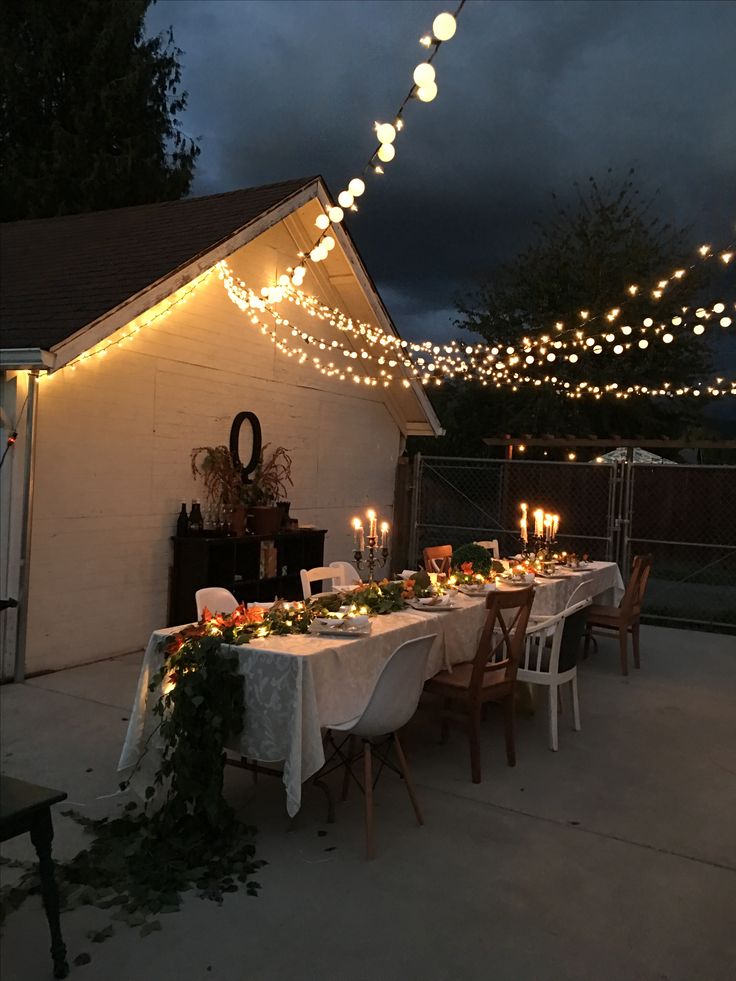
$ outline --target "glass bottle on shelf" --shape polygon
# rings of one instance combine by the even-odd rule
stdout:
[[[188,534],[189,526],[189,519],[188,519],[186,503],[182,501],[181,505],[181,509],[177,519],[176,528],[176,537],[183,537]]]
[[[204,523],[201,511],[199,500],[193,500],[191,509],[188,520],[188,530],[189,534],[201,534],[204,529]]]

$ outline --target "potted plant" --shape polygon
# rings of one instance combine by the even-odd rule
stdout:
[[[249,507],[249,527],[255,535],[273,535],[286,523],[290,504],[287,499],[288,488],[293,485],[291,474],[292,459],[285,447],[277,446],[268,457],[266,453],[269,444],[265,444],[259,464],[250,481],[245,486]]]
[[[248,485],[244,484],[239,470],[235,465],[228,447],[223,445],[196,447],[191,451],[191,468],[194,479],[199,478],[203,481],[208,506],[219,514],[226,511],[232,531],[237,536],[242,536],[245,532],[249,501]]]

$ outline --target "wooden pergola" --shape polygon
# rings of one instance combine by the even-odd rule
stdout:
[[[645,438],[624,438],[616,436],[604,437],[567,435],[563,437],[549,436],[536,437],[532,436],[514,436],[506,435],[502,437],[486,437],[483,441],[485,445],[506,448],[506,459],[513,459],[514,449],[523,451],[529,447],[555,448],[573,450],[579,448],[609,449],[623,447],[627,449],[627,458],[633,460],[634,448],[648,449],[736,449],[736,440],[675,440],[662,437],[657,439]]]

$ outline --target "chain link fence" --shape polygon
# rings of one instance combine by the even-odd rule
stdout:
[[[634,464],[629,466],[630,502],[621,556],[627,568],[634,553],[650,552],[654,555],[654,563],[644,608],[649,618],[708,626],[713,628],[736,627],[736,467],[679,465],[663,467]]]
[[[618,561],[625,578],[634,553],[653,552],[654,564],[644,607],[646,617],[653,620],[704,625],[713,629],[736,628],[736,520],[736,467],[634,464],[627,461],[611,464],[438,457],[416,454],[410,486],[410,531],[407,560],[414,569],[425,546],[444,544],[456,546],[472,541],[498,539],[501,555],[516,554],[520,548],[519,523],[521,501],[560,515],[559,548],[598,559]]]

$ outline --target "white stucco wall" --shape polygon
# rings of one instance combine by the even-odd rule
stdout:
[[[239,410],[253,410],[260,417],[265,442],[287,446],[294,456],[292,512],[301,522],[327,528],[325,559],[350,558],[349,517],[371,505],[390,520],[400,431],[381,390],[330,380],[284,356],[232,304],[215,276],[188,301],[123,344],[73,370],[63,369],[41,382],[39,396],[27,672],[57,668],[137,649],[166,618],[170,542],[180,502],[204,495],[189,473],[190,450],[195,446],[227,442],[231,420]],[[230,261],[244,279],[257,285],[270,282],[293,261],[293,243],[281,224],[242,249]],[[288,315],[298,322],[293,306]]]

